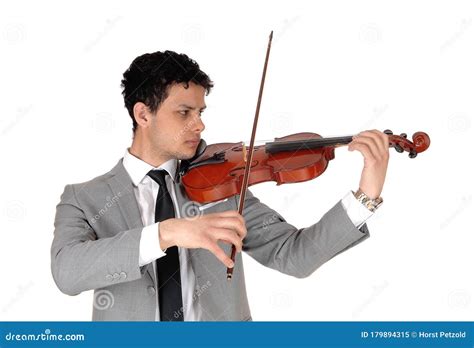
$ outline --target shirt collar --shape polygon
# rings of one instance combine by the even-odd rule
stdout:
[[[150,170],[158,169],[162,169],[166,170],[174,182],[174,180],[177,167],[177,159],[171,159],[163,163],[158,167],[154,167],[146,162],[131,154],[127,148],[123,160],[123,164],[126,170],[131,178],[134,185],[137,186],[147,175]]]

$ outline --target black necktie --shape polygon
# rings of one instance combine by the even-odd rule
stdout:
[[[178,249],[175,245],[167,249],[166,253],[167,255],[157,259],[157,266],[158,290],[160,317],[160,321],[183,321],[184,313],[182,299],[179,256]],[[152,170],[147,174],[160,185],[155,207],[155,222],[163,221],[170,218],[174,218],[175,214],[172,200],[166,186],[165,178],[168,173],[164,170]]]

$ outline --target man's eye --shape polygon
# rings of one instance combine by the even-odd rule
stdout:
[[[188,110],[182,110],[178,112],[180,113],[180,114],[184,116],[186,116],[188,114]]]

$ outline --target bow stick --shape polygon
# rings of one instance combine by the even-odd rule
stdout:
[[[246,146],[242,145],[244,160],[246,164],[245,167],[244,176],[242,181],[239,202],[239,206],[238,211],[241,216],[243,212],[246,191],[248,186],[249,177],[253,154],[254,147],[254,143],[258,121],[259,114],[265,79],[271,45],[273,35],[273,31],[271,31],[269,38],[265,61],[261,79],[261,81],[258,99],[253,125],[250,143],[247,154]],[[235,245],[232,245],[231,253],[231,257],[232,261],[235,261],[236,248]],[[231,280],[233,273],[233,267],[231,268],[227,268],[227,280]]]

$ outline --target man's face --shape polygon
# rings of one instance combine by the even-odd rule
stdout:
[[[181,159],[188,159],[194,156],[201,137],[199,136],[205,127],[201,119],[201,113],[205,108],[205,88],[199,85],[190,82],[188,88],[185,88],[184,84],[176,84],[171,86],[168,91],[168,97],[162,102],[157,111],[155,117],[151,117],[151,124],[148,130],[149,141],[152,147],[152,151],[157,153],[163,160],[168,160],[172,158]]]

